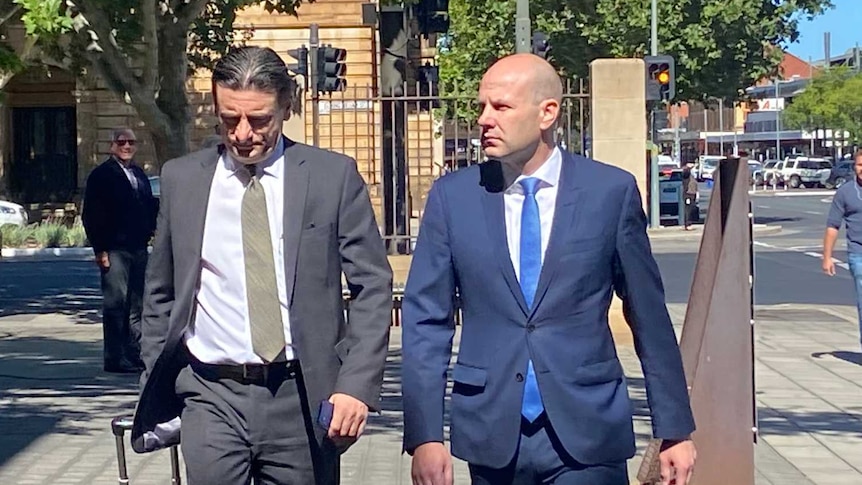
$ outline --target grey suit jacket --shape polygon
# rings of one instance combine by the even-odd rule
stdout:
[[[392,275],[365,185],[353,159],[335,153],[296,143],[285,138],[284,259],[292,341],[303,372],[309,411],[315,413],[319,402],[337,391],[358,398],[374,410],[378,408],[389,335]],[[141,379],[142,389],[132,429],[132,446],[139,454],[178,443],[179,432],[153,439],[157,425],[172,422],[176,425],[184,404],[174,391],[177,373],[188,364],[182,335],[193,320],[200,270],[203,233],[211,183],[222,146],[205,149],[164,164],[161,176],[161,200],[154,247],[147,267],[141,346],[146,369]],[[341,281],[343,271],[352,294],[348,326],[344,322]],[[319,443],[326,433],[314,426]]]

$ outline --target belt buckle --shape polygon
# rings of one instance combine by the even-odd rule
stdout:
[[[257,382],[261,381],[264,383],[268,382],[269,366],[256,364],[242,364],[242,377],[245,382]],[[255,368],[259,370],[259,372],[254,372]]]

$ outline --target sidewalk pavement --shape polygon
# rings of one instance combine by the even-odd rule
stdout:
[[[22,314],[0,317],[0,484],[108,485],[117,483],[116,453],[109,423],[113,416],[132,413],[136,397],[136,377],[108,375],[101,371],[101,325],[65,314]],[[757,485],[849,485],[862,483],[862,424],[862,356],[859,352],[858,324],[854,307],[824,308],[812,306],[790,305],[757,308],[756,365],[760,435],[756,449]],[[400,328],[393,329],[385,378],[382,415],[370,417],[366,434],[342,459],[342,485],[409,485],[410,459],[401,453],[400,352]],[[630,342],[618,342],[618,352],[627,374],[636,411],[635,426],[640,454],[651,430],[645,408],[640,367]],[[169,483],[169,455],[165,452],[140,455],[127,452],[132,485]],[[456,485],[466,485],[469,481],[464,462],[455,462]],[[669,306],[679,335],[685,305]],[[641,459],[637,457],[628,463],[633,478]]]

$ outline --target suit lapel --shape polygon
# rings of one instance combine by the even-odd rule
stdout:
[[[200,180],[200,183],[189,184],[183,188],[184,196],[189,216],[183,223],[188,225],[187,229],[190,229],[196,243],[193,246],[196,252],[193,261],[200,261],[201,257],[208,202],[213,179],[220,156],[220,152],[209,151],[200,159],[200,165],[195,167],[196,173],[192,174],[189,180]]]
[[[283,249],[285,269],[286,291],[289,306],[292,302],[300,240],[303,223],[307,194],[309,179],[308,169],[305,165],[305,160],[299,156],[295,143],[284,137],[285,148],[284,153],[284,206],[283,215],[284,245]]]
[[[530,317],[539,306],[559,266],[558,262],[563,254],[565,241],[568,237],[571,229],[577,226],[577,217],[583,205],[580,199],[582,192],[581,185],[583,181],[577,176],[578,168],[578,163],[568,152],[562,151],[563,158],[552,228],[534,300],[534,304],[530,313]]]
[[[506,282],[524,314],[528,314],[528,308],[512,265],[507,240],[503,191],[495,192],[486,189],[483,193],[483,207],[486,226],[493,250],[493,257],[497,262]]]

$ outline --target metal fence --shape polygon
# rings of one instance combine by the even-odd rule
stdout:
[[[390,247],[390,253],[406,254],[411,251],[424,207],[425,198],[434,180],[446,173],[484,161],[481,146],[481,128],[477,125],[478,107],[475,93],[455,90],[451,93],[438,94],[435,84],[416,84],[387,90],[392,95],[384,95],[372,87],[354,87],[318,101],[319,122],[308,128],[316,130],[320,145],[355,157],[367,183],[384,236]],[[559,125],[556,133],[558,142],[564,149],[577,153],[588,153],[590,136],[588,83],[585,79],[564,80],[565,89]]]

